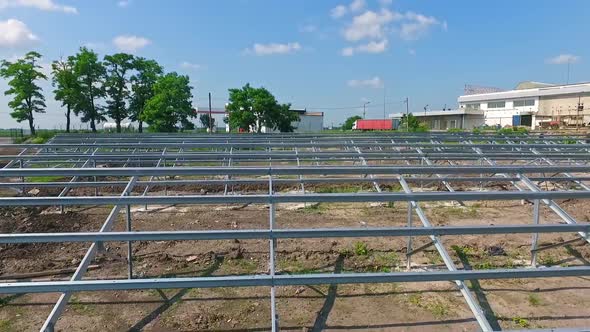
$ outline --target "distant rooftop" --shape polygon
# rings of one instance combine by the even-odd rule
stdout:
[[[547,83],[531,81],[522,81],[524,82],[520,82],[516,87],[515,90],[520,90],[529,89],[540,88],[556,86],[556,84]]]

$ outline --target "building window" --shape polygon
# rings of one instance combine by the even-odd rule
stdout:
[[[505,108],[505,101],[499,101],[495,102],[488,102],[488,109],[503,108]]]
[[[515,100],[514,103],[514,107],[522,107],[531,106],[535,106],[535,100],[533,99],[528,99],[526,100]]]
[[[437,130],[441,129],[440,128],[440,120],[437,119],[432,121],[432,129]]]
[[[479,103],[473,103],[469,104],[466,104],[466,107],[465,108],[469,110],[480,110],[481,104]]]
[[[447,129],[453,129],[457,128],[457,120],[449,120],[449,128]]]

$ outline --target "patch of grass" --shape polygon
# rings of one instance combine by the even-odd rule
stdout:
[[[443,262],[443,261],[438,252],[424,252],[424,254],[428,259],[429,263],[433,265],[437,265]]]
[[[320,187],[315,190],[316,193],[356,193],[363,190],[363,186],[357,186],[347,185],[345,186],[324,186]]]
[[[339,251],[339,254],[344,257],[352,257],[353,255],[353,251],[349,248],[344,248]]]
[[[469,260],[467,259],[474,254],[474,250],[471,247],[454,245],[451,248],[453,249],[461,261]]]
[[[433,316],[440,319],[450,314],[449,306],[438,300],[430,301],[425,301],[423,297],[419,294],[412,294],[408,299],[411,304],[417,307],[425,309],[433,314]]]
[[[228,259],[224,260],[224,264],[226,264],[231,267],[233,272],[240,273],[245,273],[250,274],[254,273],[257,269],[257,263],[254,261],[249,259],[243,258],[239,258],[241,259]]]
[[[0,319],[0,331],[14,331],[12,324],[12,321],[7,319]]]
[[[82,315],[90,315],[94,313],[94,309],[89,305],[83,304],[79,302],[82,302],[75,297],[73,295],[68,305],[75,312]]]
[[[315,203],[317,204],[307,204],[304,208],[299,210],[305,213],[312,213],[319,214],[323,213],[326,209],[326,207],[320,203]]]
[[[552,266],[557,265],[557,261],[555,257],[554,256],[550,254],[547,254],[539,257],[539,262],[541,265],[548,266]]]
[[[354,253],[358,256],[366,256],[370,253],[369,252],[367,244],[361,241],[354,243]]]
[[[486,270],[495,269],[496,267],[497,266],[489,261],[485,261],[475,265],[475,269],[480,270]]]
[[[419,294],[413,294],[409,296],[409,302],[414,305],[420,307],[422,306],[422,296]]]
[[[55,176],[40,176],[36,177],[30,177],[26,178],[26,182],[39,182],[44,183],[51,182],[55,182],[59,181],[63,179],[63,177]]]
[[[537,306],[541,305],[541,300],[537,294],[529,294],[528,299],[529,304],[533,306]]]
[[[512,318],[513,323],[517,325],[522,328],[529,328],[531,325],[529,321],[527,319],[520,317],[517,316],[517,317]]]
[[[392,252],[388,253],[378,253],[374,255],[374,259],[375,265],[379,266],[386,267],[398,266],[400,263],[400,259],[397,253],[395,252]]]
[[[427,305],[427,309],[437,318],[442,318],[448,315],[450,311],[449,310],[448,306],[441,302],[437,301],[434,302]]]

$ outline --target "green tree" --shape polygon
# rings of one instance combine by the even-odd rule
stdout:
[[[62,102],[62,106],[66,107],[66,132],[70,133],[71,121],[71,113],[80,99],[80,88],[77,77],[74,70],[75,62],[74,57],[69,56],[66,61],[60,60],[52,62],[52,70],[53,80],[52,84],[54,88],[55,99]]]
[[[425,123],[420,122],[418,118],[411,113],[410,112],[407,116],[403,114],[401,121],[400,120],[399,130],[406,130],[410,132],[428,132],[429,130],[428,125]]]
[[[80,97],[73,112],[77,115],[82,114],[81,122],[89,122],[93,132],[96,132],[96,124],[106,120],[102,111],[102,106],[98,105],[98,99],[105,97],[104,83],[104,79],[106,71],[103,63],[99,61],[96,53],[83,46],[74,57],[74,72],[78,80]]]
[[[348,118],[347,118],[342,127],[343,130],[352,130],[353,127],[355,122],[358,120],[362,119],[362,117],[360,116],[353,116]]]
[[[132,94],[129,107],[130,119],[138,122],[138,130],[141,134],[143,131],[143,121],[141,116],[144,112],[147,101],[153,97],[154,93],[154,86],[157,81],[163,74],[163,68],[155,61],[139,57],[135,59],[133,66],[136,72],[131,78],[131,86]]]
[[[108,55],[104,57],[104,65],[106,70],[105,85],[105,90],[107,101],[106,114],[115,121],[117,133],[121,133],[121,122],[128,117],[127,101],[130,95],[129,87],[130,79],[129,75],[130,71],[134,69],[134,56],[126,53],[118,53],[113,55]]]
[[[158,79],[153,88],[154,95],[147,101],[144,111],[141,115],[141,119],[149,125],[151,131],[162,132],[174,132],[178,130],[180,125],[180,129],[190,129],[192,123],[189,119],[196,117],[195,113],[192,106],[192,96],[189,77],[180,75],[174,72],[161,77]]]
[[[290,110],[292,104],[282,104],[277,107],[277,113],[274,117],[274,121],[275,123],[274,128],[282,132],[293,132],[296,128],[292,123],[300,121],[299,114]]]
[[[41,67],[38,63],[38,59],[42,58],[40,53],[34,52],[28,52],[24,57],[13,63],[6,61],[2,61],[0,68],[0,76],[6,79],[10,79],[8,82],[9,89],[5,91],[5,95],[13,95],[13,99],[7,104],[13,111],[9,114],[19,123],[28,119],[31,135],[36,135],[34,123],[34,113],[45,113],[45,99],[42,93],[42,88],[36,84],[37,80],[46,80],[47,76],[40,71]]]
[[[283,131],[294,131],[291,122],[298,120],[298,115],[289,111],[290,105],[286,104],[280,105],[272,94],[266,88],[254,88],[247,84],[240,89],[229,89],[229,103],[226,108],[229,113],[229,123],[231,128],[238,128],[247,131],[251,128],[255,128],[259,134],[263,126],[272,129],[277,129]]]
[[[199,117],[199,119],[203,127],[208,128],[212,128],[215,124],[215,118],[209,116],[209,114],[201,114]]]

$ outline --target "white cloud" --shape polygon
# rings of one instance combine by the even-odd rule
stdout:
[[[354,17],[351,24],[344,30],[344,36],[347,41],[358,41],[362,39],[381,39],[385,36],[387,29],[387,25],[395,20],[398,20],[402,18],[401,14],[383,8],[380,12],[375,12],[369,10],[360,15]]]
[[[40,10],[49,11],[57,11],[72,14],[77,14],[78,12],[75,7],[57,4],[51,0],[0,0],[0,9],[12,7],[24,7],[35,8]]]
[[[383,87],[384,84],[382,80],[377,76],[374,77],[370,79],[360,80],[350,80],[347,82],[347,86],[356,88],[357,87],[366,87],[378,89]]]
[[[353,0],[353,1],[349,6],[350,11],[352,12],[356,12],[360,11],[365,8],[366,4],[365,0]]]
[[[32,32],[26,24],[16,19],[9,19],[5,21],[0,21],[0,47],[15,47],[26,46],[38,41],[38,37],[34,34]]]
[[[149,39],[142,37],[130,35],[122,35],[114,38],[113,43],[119,50],[124,52],[133,53],[151,44],[152,43]]]
[[[568,54],[561,54],[559,55],[554,57],[546,60],[548,61],[545,61],[550,64],[561,64],[574,63],[578,62],[581,58],[579,56]]]
[[[120,7],[124,8],[130,5],[132,1],[130,0],[121,0],[116,4]]]
[[[416,55],[416,51],[413,49],[409,49],[408,51],[409,55],[413,55],[412,56]]]
[[[374,54],[381,53],[387,50],[388,43],[388,39],[384,39],[380,41],[372,41],[367,44],[359,45],[355,47],[347,47],[342,50],[341,54],[344,56],[351,56],[357,53],[367,53]]]
[[[366,7],[366,1],[364,0],[353,0],[348,6],[344,5],[339,5],[331,9],[330,14],[331,17],[335,19],[341,18],[349,13],[353,13],[358,12],[362,10]]]
[[[348,13],[348,9],[346,6],[342,5],[339,5],[335,7],[330,11],[330,16],[335,19],[340,18],[344,16]]]
[[[246,49],[244,53],[250,54],[254,54],[260,56],[272,55],[281,54],[287,54],[294,53],[302,49],[301,45],[297,41],[292,43],[281,44],[279,43],[261,44],[257,43],[253,45],[252,49]]]
[[[426,33],[431,26],[441,24],[437,19],[431,16],[427,16],[419,14],[413,12],[409,12],[405,14],[405,16],[408,22],[402,24],[400,32],[400,38],[407,40],[416,40],[421,36]]]
[[[199,70],[203,68],[203,66],[198,64],[193,63],[186,61],[185,61],[180,64],[180,66],[181,68],[189,70]]]

